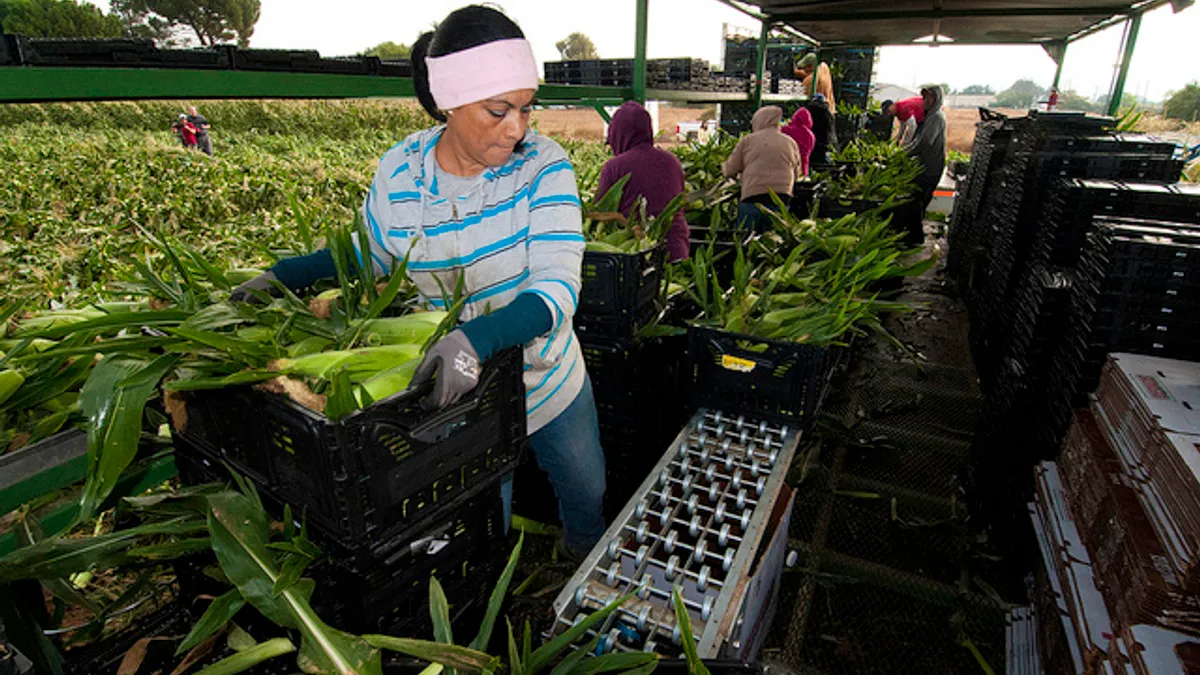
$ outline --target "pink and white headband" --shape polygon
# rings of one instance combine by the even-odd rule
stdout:
[[[519,38],[491,42],[444,56],[426,58],[431,93],[439,110],[449,110],[507,92],[522,89],[538,89],[538,70],[529,41]]]

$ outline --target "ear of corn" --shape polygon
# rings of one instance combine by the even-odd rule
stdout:
[[[355,391],[359,405],[364,407],[375,401],[378,401],[407,389],[416,370],[419,366],[423,359],[417,356],[397,366],[368,378],[361,383],[361,388]]]
[[[24,375],[12,369],[0,371],[0,405],[4,404],[21,386],[25,381]]]
[[[364,323],[362,341],[366,345],[378,345],[423,344],[436,330],[439,324],[449,315],[445,311],[427,311],[414,313],[399,317],[390,317],[373,319]]]

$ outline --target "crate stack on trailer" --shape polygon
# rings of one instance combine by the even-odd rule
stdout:
[[[989,412],[975,443],[977,472],[989,478],[979,482],[979,506],[1014,523],[1013,495],[1029,496],[1028,470],[1038,459],[1053,459],[1062,443],[1073,406],[1079,406],[1094,387],[1106,353],[1128,351],[1194,359],[1196,343],[1179,314],[1186,309],[1200,261],[1193,249],[1200,216],[1200,189],[1177,182],[1182,163],[1173,156],[1174,145],[1148,136],[1108,131],[1113,121],[1073,114],[1040,114],[1014,120],[993,119],[980,122],[973,163],[952,215],[950,269],[967,304],[973,355]]]
[[[1113,354],[1104,367],[1099,386],[1089,405],[1075,411],[1058,462],[1041,462],[1035,470],[1035,494],[1028,508],[1041,550],[1039,620],[1045,636],[1041,642],[1048,672],[1193,673],[1196,637],[1200,635],[1200,546],[1200,470],[1194,458],[1200,447],[1200,418],[1195,409],[1200,400],[1200,363],[1129,354]]]

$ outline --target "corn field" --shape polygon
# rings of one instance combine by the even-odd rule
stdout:
[[[110,282],[128,273],[131,259],[158,255],[137,232],[138,226],[155,235],[172,237],[204,254],[213,264],[224,269],[267,265],[282,252],[294,250],[297,224],[303,220],[317,231],[351,219],[383,153],[406,135],[433,123],[409,102],[343,101],[223,101],[197,105],[212,122],[216,158],[185,150],[173,136],[169,125],[182,109],[178,102],[102,103],[0,106],[0,160],[6,168],[0,186],[0,280],[9,298],[28,298],[30,308],[45,308],[57,303],[72,306],[96,300]],[[566,141],[578,169],[581,191],[588,195],[595,187],[607,150],[598,142]]]

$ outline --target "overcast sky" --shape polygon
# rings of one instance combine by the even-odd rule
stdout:
[[[262,14],[251,42],[253,48],[315,48],[325,55],[349,55],[386,40],[407,43],[467,0],[262,0]],[[877,67],[875,81],[910,86],[928,82],[945,82],[958,89],[971,84],[988,84],[1000,91],[1025,76],[1047,87],[1053,78],[1054,64],[1040,47],[937,47],[884,47]],[[531,41],[539,61],[558,59],[554,43],[575,30],[589,34],[602,57],[631,57],[633,52],[635,0],[500,0],[496,3],[520,24]],[[1126,90],[1159,101],[1165,93],[1200,78],[1200,57],[1194,45],[1200,40],[1200,7],[1195,6],[1176,15],[1166,6],[1145,16]],[[721,60],[723,23],[758,35],[757,21],[714,0],[650,0],[648,54],[651,58],[693,56],[718,64]],[[1069,48],[1062,83],[1064,89],[1074,89],[1088,97],[1108,92],[1120,40],[1120,27],[1080,41]],[[95,5],[107,6],[107,0],[95,0]]]

